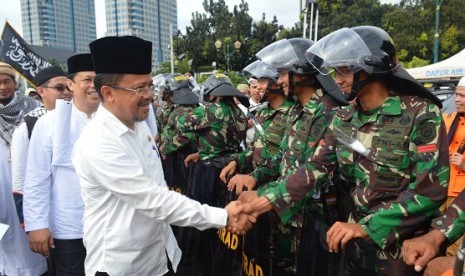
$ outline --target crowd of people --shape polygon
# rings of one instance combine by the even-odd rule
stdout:
[[[8,227],[0,242],[0,275],[206,275],[451,275],[452,271],[462,273],[465,250],[460,239],[465,230],[465,154],[465,76],[456,87],[456,113],[441,114],[441,101],[408,74],[398,63],[394,43],[387,32],[377,27],[360,26],[336,30],[316,42],[302,38],[281,39],[256,52],[256,60],[242,70],[247,84],[236,86],[224,73],[215,73],[198,85],[192,73],[151,75],[152,43],[133,36],[100,38],[89,44],[90,53],[75,55],[68,59],[68,73],[57,67],[42,68],[34,78],[35,91],[17,91],[16,73],[8,63],[0,63],[0,168],[1,192],[0,223]]]

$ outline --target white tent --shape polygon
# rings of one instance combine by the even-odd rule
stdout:
[[[412,75],[416,79],[421,79],[444,78],[461,77],[465,75],[465,48],[462,51],[451,57],[445,60],[441,61],[437,63],[422,67],[407,69],[408,73]]]

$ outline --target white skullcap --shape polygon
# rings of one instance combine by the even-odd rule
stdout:
[[[465,76],[463,77],[462,77],[457,85],[458,88],[458,86],[465,87]]]

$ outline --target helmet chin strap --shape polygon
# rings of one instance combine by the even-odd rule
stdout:
[[[267,87],[263,96],[260,100],[260,103],[262,103],[266,102],[269,94],[283,94],[284,96],[284,91],[281,89],[272,89],[271,86],[271,82],[268,82]]]
[[[313,78],[303,80],[296,82],[294,82],[294,73],[291,69],[289,72],[289,93],[288,98],[292,98],[294,94],[294,88],[297,87],[303,86],[314,85],[316,84],[316,80]]]
[[[375,77],[367,74],[369,76],[365,79],[360,81],[361,71],[357,71],[359,72],[354,73],[354,78],[352,88],[352,90],[347,99],[349,101],[353,100],[358,94],[361,90],[362,90],[369,84],[375,81],[377,81],[385,78]]]

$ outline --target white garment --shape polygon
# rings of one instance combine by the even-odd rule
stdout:
[[[53,238],[60,239],[79,239],[83,237],[82,220],[84,205],[81,196],[79,181],[71,161],[71,155],[73,144],[79,136],[83,128],[90,120],[86,114],[78,110],[73,103],[62,100],[57,100],[56,109],[39,118],[32,133],[28,154],[25,185],[24,190],[23,208],[26,231],[48,228],[52,234]]]
[[[12,181],[13,191],[16,192],[23,193],[24,181],[25,181],[26,167],[29,144],[29,135],[27,127],[27,123],[23,122],[16,128],[13,134],[11,145],[11,157],[12,177]],[[43,115],[47,112],[43,107],[39,107],[27,114],[37,118]]]
[[[11,156],[12,178],[12,185],[13,191],[23,193],[23,189],[25,177],[27,157],[29,145],[29,140],[27,127],[26,123],[23,122],[16,128],[13,134],[11,146]]]
[[[192,226],[202,230],[215,227],[220,228],[225,226],[227,219],[226,210],[203,205],[168,189],[164,177],[160,159],[154,140],[146,123],[142,122],[136,123],[134,131],[127,127],[104,107],[100,106],[95,117],[84,130],[75,144],[72,158],[81,184],[82,195],[85,205],[85,212],[83,220],[84,230],[84,242],[87,252],[85,264],[86,275],[94,275],[96,271],[104,271],[113,276],[124,275],[162,275],[168,272],[166,252],[176,270],[181,254],[169,224],[181,226]]]
[[[254,140],[254,136],[255,130],[254,125],[246,130],[246,137],[245,141],[246,145],[247,146],[252,144]],[[250,105],[249,108],[254,107],[260,105],[259,101],[258,103],[257,103],[250,98],[249,101]]]
[[[10,226],[5,235],[0,242],[0,275],[38,276],[46,272],[47,268],[45,258],[38,254],[30,251],[27,237],[24,231],[20,226],[12,193],[11,164],[9,161],[10,155],[10,151],[8,147],[0,142],[0,223],[6,224]]]

